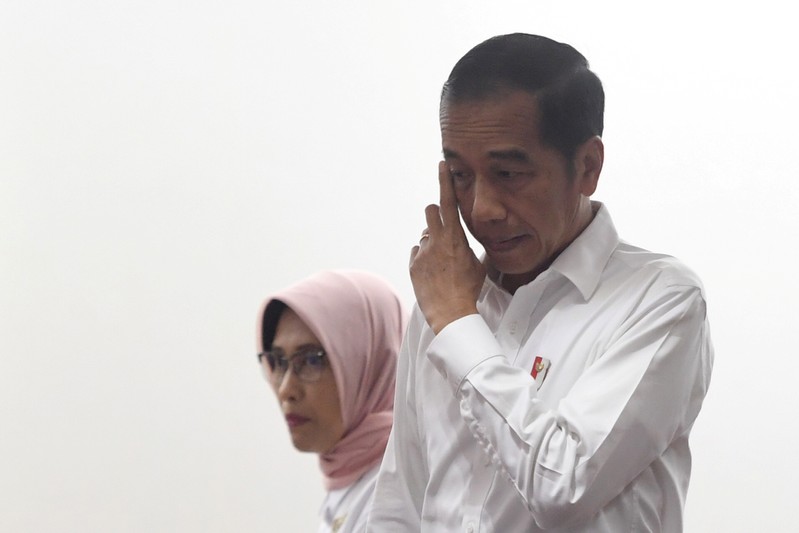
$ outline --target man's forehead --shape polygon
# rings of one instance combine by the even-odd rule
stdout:
[[[456,157],[468,144],[471,148],[476,144],[480,144],[480,151],[495,158],[520,160],[525,151],[522,147],[539,141],[538,124],[538,108],[536,98],[528,93],[519,92],[509,95],[505,99],[475,100],[450,103],[441,109],[440,122],[442,145],[445,157]]]
[[[521,91],[517,91],[500,98],[494,98],[448,102],[441,106],[439,118],[442,131],[466,127],[484,127],[510,125],[515,125],[520,122],[527,125],[537,122],[539,114],[537,98],[529,93]]]

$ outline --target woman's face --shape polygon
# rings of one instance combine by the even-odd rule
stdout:
[[[280,382],[279,378],[272,381],[281,409],[285,417],[294,446],[300,451],[313,452],[321,454],[327,452],[341,440],[345,430],[342,418],[337,387],[333,372],[326,357],[322,361],[323,368],[318,380],[311,382],[302,381],[295,373],[291,360],[294,355],[315,348],[322,348],[320,341],[292,309],[286,308],[280,316],[272,346],[272,352],[282,352],[283,357],[289,361],[288,369]]]

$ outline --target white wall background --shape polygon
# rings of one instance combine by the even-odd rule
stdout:
[[[696,269],[706,283],[717,354],[713,385],[694,431],[695,468],[687,508],[687,532],[796,532],[797,423],[797,280],[793,249],[799,241],[796,37],[793,20],[777,1],[636,3],[539,1],[511,2],[269,2],[249,0],[3,0],[0,4],[0,531],[19,532],[133,532],[312,531],[322,493],[314,457],[295,452],[255,360],[255,316],[264,295],[321,268],[357,267],[383,274],[412,302],[406,259],[423,225],[423,207],[437,198],[437,94],[453,63],[472,46],[492,35],[514,31],[540,33],[571,43],[587,56],[607,87],[606,164],[596,198],[609,204],[621,235],[637,244],[676,255]]]

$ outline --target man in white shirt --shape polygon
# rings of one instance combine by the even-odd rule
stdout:
[[[689,433],[708,387],[713,357],[702,284],[689,269],[673,258],[621,242],[605,205],[591,201],[603,165],[603,89],[584,57],[571,47],[539,36],[516,34],[496,37],[477,46],[456,64],[442,92],[440,115],[444,160],[439,164],[440,204],[426,207],[427,228],[411,253],[410,270],[417,301],[398,363],[394,426],[380,471],[368,531],[564,532],[681,531],[683,510],[690,473]],[[470,250],[458,211],[469,231],[486,250],[482,261]]]

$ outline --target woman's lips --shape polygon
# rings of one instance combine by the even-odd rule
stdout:
[[[289,414],[285,416],[285,418],[287,423],[289,427],[294,428],[292,427],[297,427],[304,424],[311,419],[298,415],[294,414]]]

